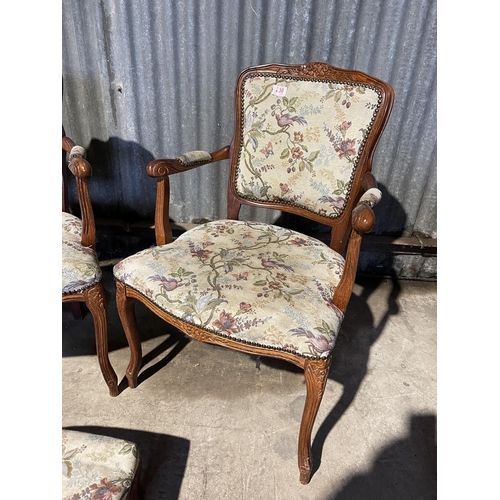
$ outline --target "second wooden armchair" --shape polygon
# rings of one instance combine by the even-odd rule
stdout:
[[[75,144],[70,138],[66,136],[63,129],[62,144],[62,255],[62,303],[68,302],[74,305],[84,303],[91,312],[94,322],[97,357],[102,374],[108,388],[110,396],[118,396],[118,386],[116,374],[109,360],[108,349],[106,296],[104,286],[102,282],[102,273],[96,251],[96,229],[92,206],[87,183],[92,173],[91,165],[85,160],[85,149]],[[70,212],[68,198],[67,171],[72,173],[75,178],[78,200],[81,213],[80,218]]]

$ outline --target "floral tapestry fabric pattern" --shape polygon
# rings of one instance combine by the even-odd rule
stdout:
[[[62,212],[62,294],[68,293],[79,292],[97,283],[101,280],[102,274],[99,264],[97,254],[92,248],[86,247],[81,244],[82,227],[81,220],[75,216],[66,212]]]
[[[363,84],[308,80],[261,75],[253,75],[245,80],[242,93],[242,112],[244,117],[240,132],[240,146],[236,179],[236,191],[242,198],[291,204],[329,218],[336,218],[342,213],[350,194],[352,180],[366,139],[379,108],[380,96],[376,90]]]
[[[139,452],[135,444],[125,440],[83,432],[62,429],[62,500],[124,500],[128,498],[128,494],[139,464]]]
[[[114,274],[117,279],[139,292],[168,313],[186,322],[216,334],[263,347],[286,351],[312,358],[327,357],[334,346],[343,315],[332,303],[333,292],[343,273],[345,259],[322,242],[294,231],[264,223],[228,220],[222,220],[201,225],[183,234],[172,243],[147,249],[123,260],[114,266]]]

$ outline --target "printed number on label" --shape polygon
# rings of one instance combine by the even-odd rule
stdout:
[[[283,97],[285,96],[287,91],[287,87],[279,85],[274,85],[273,87],[272,94],[277,96],[279,97]]]

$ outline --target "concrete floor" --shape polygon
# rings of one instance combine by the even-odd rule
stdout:
[[[305,384],[302,372],[289,363],[255,357],[190,340],[161,321],[139,303],[136,312],[143,343],[143,364],[137,389],[129,389],[124,378],[129,352],[114,303],[114,286],[111,267],[104,267],[104,280],[108,293],[109,343],[110,359],[121,382],[119,397],[111,398],[102,379],[95,354],[93,323],[90,313],[82,320],[74,320],[67,304],[63,304],[62,427],[86,430],[136,441],[142,455],[144,500],[209,499],[254,500],[362,500],[424,500],[437,498],[436,447],[436,329],[436,283],[361,278],[357,280],[336,347],[329,379],[313,432],[314,475],[308,485],[300,485],[297,461],[297,439],[305,395]]]

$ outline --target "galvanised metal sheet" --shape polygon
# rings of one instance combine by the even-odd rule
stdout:
[[[175,157],[184,152],[199,149],[214,151],[230,143],[233,132],[233,92],[238,75],[245,67],[276,62],[296,64],[319,60],[340,67],[360,70],[389,82],[394,88],[396,97],[392,115],[375,154],[373,170],[385,197],[376,210],[378,217],[374,233],[381,235],[409,235],[416,231],[437,238],[436,195],[436,30],[436,0],[146,0],[139,2],[127,0],[62,0],[63,123],[69,136],[88,149],[88,157],[93,167],[91,193],[97,217],[119,219],[128,222],[153,218],[155,182],[146,175],[144,166],[155,157]],[[173,177],[171,184],[171,218],[179,222],[189,222],[196,218],[225,218],[227,165],[225,161]],[[271,222],[276,218],[265,211],[244,207],[242,217]]]

